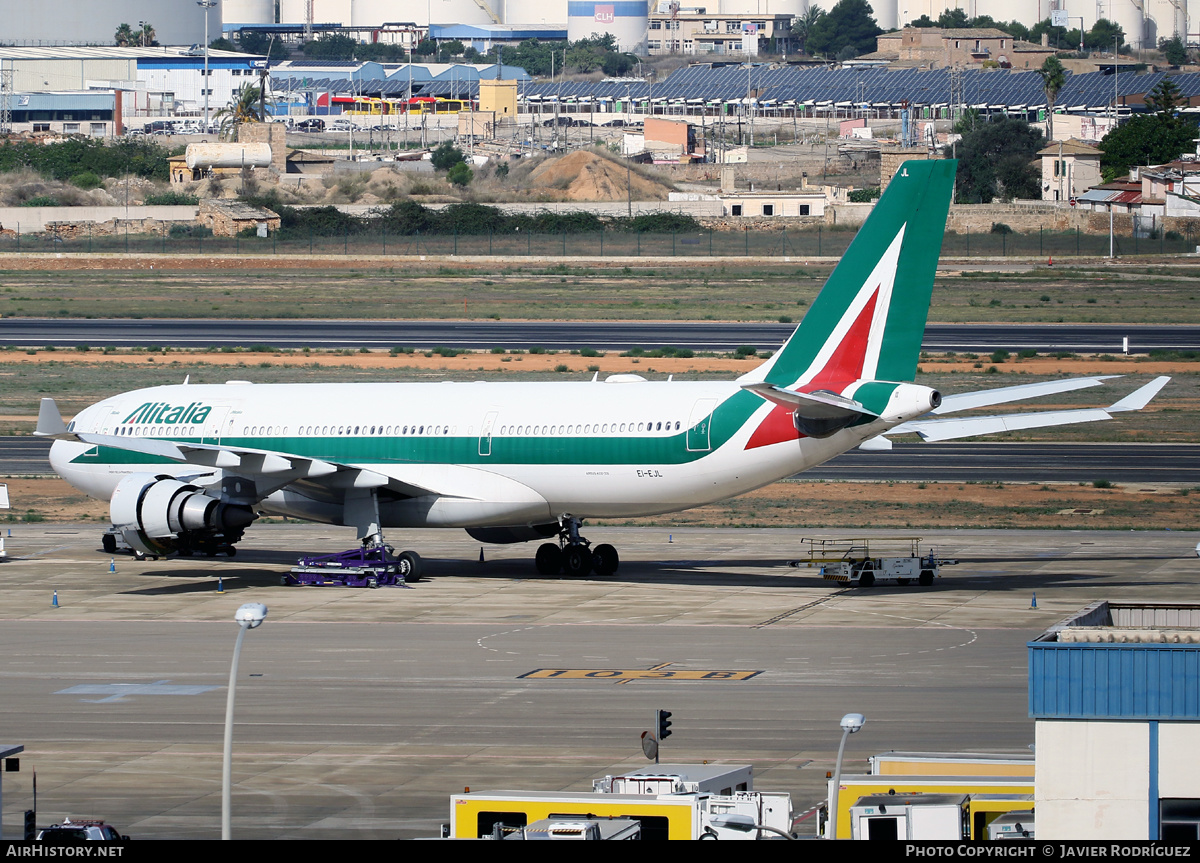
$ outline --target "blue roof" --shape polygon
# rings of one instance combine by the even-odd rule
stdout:
[[[1151,631],[1173,628],[1169,617],[1191,612],[1193,620],[1178,627],[1194,634],[1200,605],[1152,606],[1099,602],[1086,609],[1028,644],[1028,715],[1037,719],[1200,720],[1200,643],[1143,642],[1121,643],[1069,640],[1062,635],[1073,628],[1095,630],[1118,637],[1129,637],[1130,630]]]

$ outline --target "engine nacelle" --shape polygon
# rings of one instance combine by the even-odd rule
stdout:
[[[560,529],[558,523],[540,525],[513,527],[485,527],[465,528],[468,535],[479,541],[494,544],[508,544],[545,539],[556,535]]]
[[[203,489],[180,481],[170,476],[136,473],[126,477],[117,485],[110,502],[110,515],[112,522],[129,546],[148,555],[162,555],[177,550],[191,540],[203,540],[219,533],[241,533],[256,517],[251,507],[227,504],[205,493]]]

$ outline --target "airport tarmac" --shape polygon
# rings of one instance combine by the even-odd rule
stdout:
[[[433,836],[449,815],[448,795],[464,788],[586,790],[592,778],[645,765],[638,740],[658,708],[673,710],[674,734],[663,743],[663,761],[716,760],[754,764],[758,788],[789,791],[799,812],[823,799],[845,712],[865,713],[867,726],[847,743],[847,772],[863,771],[867,755],[892,749],[1023,752],[1033,739],[1026,703],[1026,641],[1089,602],[1187,600],[1200,570],[1196,532],[956,531],[922,534],[941,556],[959,559],[932,588],[886,586],[849,591],[786,563],[801,556],[803,535],[846,536],[841,532],[591,527],[588,538],[617,545],[623,561],[617,576],[568,581],[534,576],[531,546],[488,547],[480,564],[479,546],[459,531],[392,531],[389,540],[422,552],[427,576],[407,590],[283,587],[278,579],[299,554],[336,551],[353,545],[352,530],[323,526],[255,525],[234,557],[138,561],[99,552],[100,525],[16,524],[5,538],[9,561],[0,566],[0,743],[25,745],[19,773],[3,773],[4,837],[16,838],[37,770],[40,824],[73,817],[104,817],[135,838],[215,838],[219,836],[221,737],[236,607],[251,600],[270,606],[267,622],[246,636],[238,683],[233,831],[235,838],[383,838]],[[908,534],[883,531],[853,532],[880,539]]]

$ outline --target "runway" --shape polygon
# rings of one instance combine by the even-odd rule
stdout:
[[[12,837],[31,801],[31,767],[39,774],[39,822],[86,816],[107,818],[135,838],[215,838],[219,831],[221,731],[236,606],[258,600],[270,608],[266,623],[246,637],[239,673],[233,790],[235,838],[386,838],[432,836],[449,816],[448,796],[467,787],[587,790],[591,779],[645,765],[638,742],[657,708],[673,710],[674,735],[663,744],[663,761],[751,763],[759,789],[789,791],[799,812],[822,798],[846,711],[862,712],[867,724],[847,745],[847,772],[862,772],[868,755],[893,749],[1024,752],[1034,736],[1026,705],[1026,641],[1096,598],[1171,600],[1200,573],[1194,535],[1181,532],[1050,532],[952,531],[925,539],[961,561],[931,588],[845,589],[785,563],[800,550],[793,531],[703,530],[661,531],[606,527],[625,561],[616,577],[573,580],[532,578],[527,548],[492,549],[481,565],[475,544],[456,531],[415,531],[410,539],[429,563],[429,576],[409,589],[360,590],[281,587],[277,577],[299,553],[345,548],[352,530],[263,524],[235,558],[135,562],[98,553],[98,525],[17,525],[5,543],[14,559],[0,567],[4,742],[23,744],[22,772],[4,775],[4,836]],[[754,670],[749,680],[562,680],[522,676],[546,668]]]
[[[851,451],[798,476],[805,479],[838,481],[855,480],[927,482],[931,481],[1086,482],[1104,479],[1114,482],[1145,483],[1183,483],[1200,486],[1200,444],[1132,444],[1016,443],[994,442],[970,443],[941,442],[937,443],[896,443],[890,452]],[[38,475],[52,473],[48,460],[50,441],[27,436],[0,436],[0,475]]]
[[[429,348],[440,346],[483,351],[494,347],[568,350],[588,347],[605,352],[671,346],[701,351],[729,352],[744,344],[764,350],[776,350],[795,328],[794,324],[706,322],[528,322],[482,321],[160,319],[41,319],[8,317],[0,328],[0,346],[39,346],[144,347],[153,345],[188,348],[265,345],[288,348],[361,348],[387,349],[397,346]],[[938,352],[950,351],[988,353],[999,348],[1013,352],[1028,348],[1044,352],[1120,353],[1127,337],[1131,353],[1145,353],[1153,350],[1200,351],[1200,327],[1163,325],[931,324],[926,327],[923,349]]]

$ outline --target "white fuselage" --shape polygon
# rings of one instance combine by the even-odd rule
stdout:
[[[225,384],[160,387],[113,396],[82,411],[70,426],[74,432],[222,445],[294,454],[367,469],[387,477],[399,492],[379,502],[383,526],[505,526],[547,523],[567,514],[580,518],[635,516],[677,511],[736,495],[815,466],[896,424],[928,411],[927,388],[905,383],[898,388],[884,417],[819,439],[799,437],[747,448],[747,441],[775,407],[729,382],[656,382],[614,379],[602,382],[504,383]],[[109,499],[121,478],[139,472],[212,479],[222,470],[146,457],[68,441],[56,441],[50,454],[54,469],[74,486],[96,498]],[[258,507],[261,511],[341,524],[343,501],[338,491],[284,477]]]

